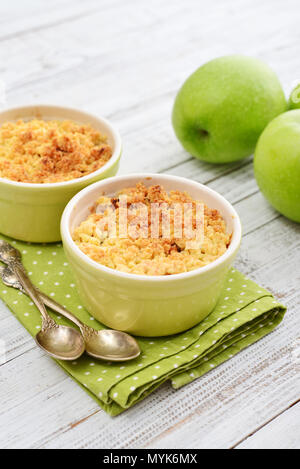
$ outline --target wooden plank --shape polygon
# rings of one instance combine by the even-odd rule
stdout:
[[[24,353],[36,347],[36,346],[31,336],[27,332],[17,319],[13,316],[11,311],[1,302],[0,305],[0,325],[1,329],[0,338],[2,344],[5,350],[5,356],[2,356],[0,362],[0,366],[18,357]]]
[[[75,418],[79,420],[83,419],[87,412],[91,413],[99,410],[94,401],[78,386],[74,384],[73,380],[66,375],[52,360],[44,355],[37,347],[23,355],[22,361],[15,360],[1,369],[1,384],[3,401],[0,414],[1,422],[5,425],[1,429],[1,447],[34,447],[37,434],[43,435],[54,432],[65,426],[66,421],[71,423],[66,426],[71,428]],[[14,396],[13,401],[9,396],[8,392]],[[6,422],[8,433],[6,434]]]
[[[247,161],[227,167],[207,165],[190,158],[175,139],[170,121],[170,113],[176,91],[189,73],[210,58],[235,51],[260,57],[273,65],[288,92],[297,76],[300,47],[298,35],[297,0],[262,1],[244,0],[237,6],[234,0],[202,4],[195,0],[165,2],[109,1],[91,1],[66,0],[43,5],[35,0],[24,2],[7,2],[0,7],[0,77],[7,85],[7,105],[11,106],[45,101],[77,107],[108,116],[119,126],[124,140],[124,155],[120,172],[159,171],[187,176],[208,184],[225,195],[239,209],[246,234],[237,266],[277,294],[289,305],[290,309],[284,324],[270,336],[202,379],[175,393],[166,385],[143,403],[113,421],[105,415],[87,395],[34,347],[31,338],[5,308],[0,305],[1,327],[7,341],[7,363],[1,367],[1,378],[5,375],[5,386],[0,387],[0,397],[5,404],[1,418],[8,430],[0,430],[0,440],[5,446],[48,447],[131,447],[177,444],[187,446],[192,440],[199,447],[212,446],[233,447],[289,407],[299,395],[298,370],[291,361],[292,347],[298,329],[299,286],[299,227],[279,217],[258,193]],[[287,434],[285,443],[292,441]]]
[[[236,449],[300,449],[300,402],[290,408],[285,412],[274,419],[269,423],[237,446]]]
[[[217,20],[231,23],[237,34],[243,31],[240,46],[242,50],[256,51],[257,43],[249,44],[249,39],[252,35],[252,31],[245,31],[241,17],[248,16],[253,10],[253,2],[244,0],[240,15],[232,16],[232,11],[235,7],[235,0],[230,0],[225,3],[220,0],[205,6],[205,12],[196,0],[189,0],[183,5],[180,1],[166,2],[162,6],[160,0],[153,0],[150,5],[134,1],[126,2],[126,6],[121,2],[104,2],[98,12],[90,8],[95,2],[72,2],[72,10],[69,3],[59,8],[44,7],[35,10],[42,10],[45,17],[49,17],[49,9],[54,14],[63,16],[65,10],[69,10],[70,14],[78,8],[85,8],[85,13],[92,15],[87,18],[80,16],[71,24],[54,22],[52,28],[39,31],[34,35],[29,32],[18,41],[17,35],[12,38],[12,44],[7,40],[3,54],[14,45],[17,56],[21,61],[24,44],[30,47],[26,56],[29,62],[28,67],[31,71],[44,73],[35,78],[41,80],[47,78],[47,68],[45,61],[51,64],[54,53],[59,53],[55,64],[50,68],[59,72],[62,58],[67,66],[72,65],[90,76],[96,68],[91,68],[92,61],[98,62],[109,54],[112,65],[115,65],[116,53],[125,52],[122,57],[118,56],[120,66],[123,58],[131,60],[135,57],[140,61],[135,63],[137,74],[135,79],[146,79],[150,91],[154,88],[159,92],[171,79],[179,85],[191,70],[183,67],[189,65],[195,67],[199,66],[199,51],[191,46],[191,41],[205,46],[205,50],[201,51],[202,61],[226,51],[222,44],[216,44]],[[297,25],[297,18],[290,15],[288,8],[293,9],[297,4],[296,0],[288,0],[286,8],[280,11],[281,32],[277,35],[278,25],[275,21],[268,25],[267,37],[259,46],[260,53],[264,53],[275,63],[276,55],[289,46],[297,47],[292,36],[294,29]],[[262,24],[274,10],[276,4],[280,6],[279,0],[261,7],[259,17]],[[26,16],[22,10],[18,16],[14,8],[10,21],[21,17],[24,25],[25,20],[38,21],[38,11],[33,15],[30,9]],[[235,35],[228,37],[227,51],[234,49]],[[289,54],[288,69],[281,70],[290,81],[291,54]],[[151,81],[144,74],[140,76],[142,66],[146,73],[152,67]],[[157,74],[164,74],[164,80],[159,82],[153,80]],[[26,78],[29,71],[25,69],[20,83],[26,84]],[[12,27],[7,18],[2,25],[2,31],[6,24],[10,31]],[[75,63],[70,62],[70,56],[74,57],[76,51],[79,60]],[[132,71],[124,68],[122,78]],[[75,74],[72,81],[77,80],[83,75]],[[176,66],[177,74],[172,73],[170,67]],[[136,47],[136,37],[139,37],[139,48]],[[178,47],[180,47],[180,64],[178,58]],[[116,10],[120,21],[116,21]],[[93,36],[86,33],[93,30]],[[269,50],[271,40],[273,51]],[[165,63],[161,63],[162,58],[167,59]],[[126,22],[123,13],[126,9]],[[149,34],[142,34],[146,29]],[[282,69],[278,60],[278,68]],[[192,7],[195,14],[191,15]],[[168,22],[163,20],[168,16]],[[39,50],[42,55],[36,55]],[[157,68],[153,69],[156,61]],[[105,70],[106,75],[111,71]],[[208,19],[214,19],[213,23]],[[280,46],[280,50],[275,49]]]
[[[17,1],[8,2],[3,2],[1,6],[0,28],[0,40],[22,36],[34,32],[59,24],[65,23],[68,21],[73,21],[86,15],[93,15],[97,9],[98,2],[98,10],[107,7],[111,2],[101,1],[102,5],[99,8],[99,2],[95,1],[87,0],[83,3],[76,0],[55,0],[50,3],[36,0]]]

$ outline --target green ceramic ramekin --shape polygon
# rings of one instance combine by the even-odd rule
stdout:
[[[35,184],[14,182],[0,177],[0,233],[21,240],[31,242],[54,242],[60,240],[60,220],[64,209],[69,200],[78,192],[87,186],[100,180],[113,176],[117,173],[121,152],[121,139],[117,130],[105,119],[83,112],[63,107],[38,105],[11,109],[0,113],[0,125],[8,121],[14,121],[19,119],[28,120],[36,118],[48,120],[52,119],[69,120],[84,124],[90,124],[108,137],[108,143],[112,146],[113,152],[111,159],[100,169],[84,177],[66,182],[47,184]]]
[[[178,333],[191,327],[203,320],[214,308],[220,295],[224,279],[238,252],[241,240],[241,225],[239,217],[232,205],[216,192],[201,184],[187,179],[168,175],[146,174],[135,174],[111,178],[94,184],[80,192],[69,202],[62,217],[61,230],[64,248],[74,274],[82,302],[91,314],[101,322],[112,328],[143,336],[162,336]],[[175,189],[188,192],[192,197],[220,211],[226,222],[227,229],[232,235],[231,243],[225,254],[207,266],[185,273],[166,276],[152,276],[129,274],[108,268],[93,261],[81,251],[72,240],[72,232],[89,214],[89,208],[102,193],[112,195],[123,188],[132,186],[141,181],[147,185],[160,184],[167,190]]]

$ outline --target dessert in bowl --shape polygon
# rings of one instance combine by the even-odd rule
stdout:
[[[226,230],[226,224],[219,211],[211,209],[198,200],[194,200],[188,193],[176,190],[167,191],[160,185],[147,186],[141,182],[132,187],[125,188],[112,196],[101,196],[91,208],[91,214],[74,230],[73,239],[79,248],[94,261],[111,268],[124,272],[142,275],[171,275],[187,272],[206,265],[218,258],[225,252],[230,242],[230,235]],[[199,218],[199,229],[198,244],[196,239],[197,213],[197,207]],[[190,216],[190,231],[188,231],[188,216]],[[125,221],[126,216],[126,223],[121,227],[121,221]]]
[[[177,333],[190,328],[205,318],[214,308],[220,295],[225,277],[238,251],[241,239],[241,223],[235,210],[221,195],[197,182],[174,176],[150,174],[134,174],[113,178],[93,184],[76,195],[69,203],[64,211],[61,223],[61,230],[64,248],[74,274],[82,302],[91,314],[101,322],[110,327],[143,336],[163,336]],[[126,204],[133,205],[133,212],[128,209],[128,219],[136,217],[137,204],[143,201],[155,203],[166,202],[166,208],[169,213],[168,202],[190,203],[194,214],[195,203],[201,201],[203,208],[203,217],[199,223],[204,229],[204,236],[200,239],[190,240],[185,236],[174,236],[172,228],[170,236],[163,237],[159,228],[157,238],[142,236],[140,230],[149,225],[149,216],[135,224],[137,235],[129,234],[120,236],[120,225],[112,237],[107,235],[113,227],[108,227],[110,217],[106,218],[107,223],[102,223],[104,217],[110,214],[113,219],[119,221],[120,195],[127,195]],[[171,209],[171,220],[174,213]],[[197,243],[191,245],[186,242]]]
[[[83,112],[63,107],[38,105],[7,110],[0,113],[0,232],[8,236],[28,242],[54,242],[60,240],[60,218],[67,203],[78,191],[95,182],[116,174],[121,154],[121,140],[118,132],[107,120]]]

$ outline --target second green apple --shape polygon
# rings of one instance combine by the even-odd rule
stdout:
[[[287,110],[287,102],[280,83],[275,73],[264,63],[258,59],[237,55],[218,58],[207,63],[194,72],[185,82],[177,95],[173,110],[172,120],[175,133],[185,149],[194,156],[202,160],[214,163],[224,163],[239,160],[252,154],[258,139],[263,130],[272,119]]]

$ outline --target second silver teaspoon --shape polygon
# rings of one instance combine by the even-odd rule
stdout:
[[[84,324],[74,315],[64,307],[37,289],[37,291],[43,303],[58,313],[72,321],[79,327],[85,342],[85,349],[87,353],[95,358],[103,359],[113,361],[125,361],[137,358],[140,354],[139,346],[135,339],[129,335],[123,332],[114,330],[96,330]],[[9,286],[16,288],[26,293],[23,288],[18,278],[9,266],[4,268],[0,266],[0,274],[4,283]],[[0,242],[0,259],[3,260],[1,257],[1,239]]]

